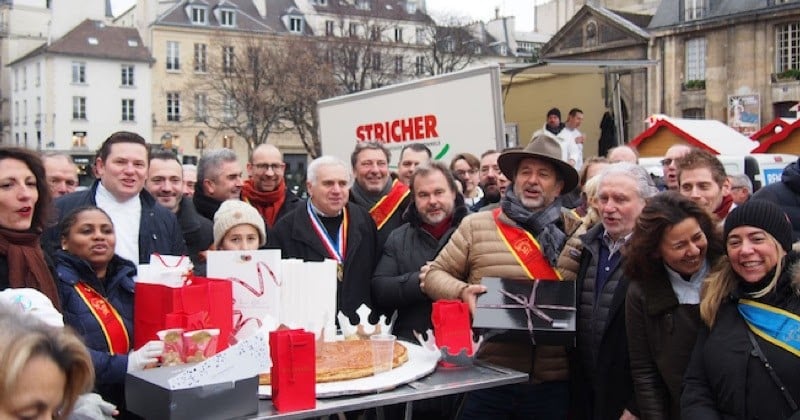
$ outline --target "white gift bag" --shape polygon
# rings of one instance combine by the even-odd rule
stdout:
[[[283,282],[281,268],[281,254],[279,250],[258,250],[254,251],[207,251],[207,276],[211,278],[228,279],[233,283],[234,313],[234,334],[237,340],[241,340],[256,332],[260,326],[261,320],[268,315],[275,319],[281,320],[281,289]]]

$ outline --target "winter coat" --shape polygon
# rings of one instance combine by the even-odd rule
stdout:
[[[195,274],[201,275],[205,272],[203,259],[200,257],[200,253],[208,249],[213,243],[213,223],[198,214],[194,206],[192,199],[185,197],[181,199],[179,210],[176,214],[188,251],[188,255],[195,267]]]
[[[434,261],[426,277],[425,292],[433,299],[458,299],[462,290],[469,284],[479,284],[483,277],[528,278],[526,274],[500,236],[492,212],[478,212],[465,217]],[[568,366],[565,347],[561,346],[533,346],[527,342],[490,343],[483,344],[478,354],[478,358],[517,370],[531,373],[531,380],[537,383],[547,381],[566,380],[568,376]],[[561,228],[569,235],[579,227],[581,221],[568,211],[562,211]],[[502,212],[499,217],[502,222],[514,226],[519,226]]]
[[[782,393],[763,364],[755,354],[747,332],[749,328],[740,314],[737,306],[741,293],[735,290],[720,306],[713,326],[701,328],[684,380],[681,398],[681,416],[682,420],[733,419],[785,419],[794,414]],[[784,268],[774,290],[763,297],[753,300],[800,315],[800,295],[796,292],[800,284],[800,254],[795,252],[786,257]],[[783,384],[796,403],[800,404],[800,358],[754,334],[759,347]]]
[[[411,200],[411,196],[410,192],[400,202],[395,211],[385,222],[381,229],[377,230],[378,244],[382,247],[388,239],[389,235],[396,229],[401,226],[404,222],[402,218],[404,212],[408,207]],[[359,188],[355,183],[349,194],[349,202],[360,206],[364,209],[368,211],[373,207],[373,203],[367,201],[363,193],[360,194],[354,193],[354,189]],[[394,181],[394,176],[389,179],[388,183],[391,185]]]
[[[163,206],[157,204],[155,200],[145,189],[139,193],[141,204],[141,211],[139,233],[139,261],[133,262],[145,264],[149,262],[151,254],[158,253],[165,255],[185,255],[187,251],[181,230],[175,215]],[[59,220],[66,216],[69,212],[79,207],[92,205],[96,206],[96,193],[100,181],[95,181],[90,189],[76,192],[57,198],[55,204]],[[58,227],[54,226],[46,230],[43,236],[46,251],[53,252],[61,248]]]
[[[106,399],[119,405],[127,370],[128,354],[109,355],[109,347],[100,323],[91,312],[90,308],[79,295],[74,286],[80,282],[86,284],[105,298],[121,317],[128,334],[128,340],[132,345],[133,337],[134,281],[136,274],[136,266],[129,261],[116,255],[110,261],[104,282],[97,278],[89,263],[76,256],[60,250],[55,255],[57,276],[56,281],[61,301],[65,324],[73,328],[83,340],[89,350],[95,371],[95,382],[98,392]]]
[[[446,244],[450,236],[468,212],[462,196],[458,193],[451,226],[447,232],[438,240],[422,227],[422,222],[415,206],[411,203],[403,216],[408,222],[393,231],[384,246],[383,251],[372,280],[372,293],[374,302],[388,312],[399,311],[393,329],[394,334],[414,342],[413,330],[422,333],[433,327],[431,323],[432,300],[421,289],[419,283],[419,268],[435,258],[439,249]]]
[[[337,282],[337,308],[350,318],[352,323],[357,321],[356,310],[362,303],[372,308],[370,288],[372,276],[380,251],[377,241],[377,233],[375,225],[367,211],[355,204],[347,203],[349,225],[347,235],[347,245],[343,270],[343,279]],[[300,206],[285,217],[279,220],[270,234],[267,247],[281,250],[282,258],[298,258],[307,261],[320,261],[331,257],[313,228],[306,206]]]
[[[626,321],[631,373],[634,384],[637,405],[642,419],[680,419],[680,397],[682,380],[696,341],[697,334],[702,325],[698,304],[680,304],[673,290],[666,271],[663,267],[659,272],[657,278],[639,279],[631,279],[626,296]]]
[[[631,378],[625,324],[625,299],[629,280],[623,274],[624,256],[619,261],[617,265],[610,268],[610,274],[602,289],[596,295],[595,288],[604,225],[596,224],[582,238],[583,248],[579,273],[577,279],[577,348],[573,359],[572,377],[574,385],[581,390],[575,397],[579,408],[586,410],[585,418],[598,419],[618,419],[626,408],[635,413],[633,386]]]
[[[793,242],[800,241],[800,157],[798,160],[788,165],[784,170],[782,174],[781,182],[773,183],[765,186],[755,192],[751,199],[761,199],[771,201],[779,205],[789,218],[790,222],[793,227]]]

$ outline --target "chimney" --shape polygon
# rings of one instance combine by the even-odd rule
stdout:
[[[495,19],[499,19],[500,17],[500,10],[499,6],[496,6],[495,9]]]

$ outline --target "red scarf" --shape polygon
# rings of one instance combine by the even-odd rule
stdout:
[[[244,180],[242,191],[242,198],[247,202],[257,209],[267,223],[268,228],[274,226],[278,214],[285,201],[286,195],[286,185],[283,179],[281,179],[279,185],[274,191],[268,192],[263,192],[255,190],[252,179]]]
[[[728,194],[728,195],[724,196],[722,201],[718,207],[713,213],[716,215],[719,220],[725,219],[727,215],[730,211],[733,204],[733,200],[732,195]]]
[[[8,268],[8,280],[11,288],[32,288],[41,292],[49,298],[57,310],[61,310],[60,303],[55,283],[40,246],[40,234],[32,232],[18,232],[0,228],[0,255],[6,256]]]
[[[422,224],[421,227],[432,235],[435,239],[439,240],[447,231],[450,228],[453,218],[452,214],[444,220],[438,224],[432,225],[425,223]]]

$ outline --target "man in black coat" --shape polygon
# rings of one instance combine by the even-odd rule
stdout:
[[[107,213],[113,222],[117,239],[115,253],[135,263],[149,263],[151,253],[159,253],[165,255],[186,255],[186,248],[176,216],[165,208],[157,204],[154,198],[143,188],[147,174],[149,160],[146,141],[136,133],[120,131],[112,134],[101,146],[95,162],[95,166],[99,179],[87,190],[75,192],[59,198],[55,202],[59,221],[76,208],[91,205],[99,207]],[[44,235],[47,250],[53,251],[61,247],[58,227],[50,227]]]
[[[204,263],[199,257],[200,253],[208,249],[213,242],[213,223],[198,214],[191,199],[183,196],[183,169],[176,155],[167,149],[151,152],[147,180],[145,186],[158,203],[176,215],[191,259],[195,268],[195,274],[201,275],[205,272]]]
[[[242,171],[236,154],[232,149],[223,148],[209,151],[202,156],[198,163],[197,180],[193,202],[198,213],[213,223],[214,215],[223,201],[231,199],[239,200],[243,184],[242,179]]]
[[[779,205],[785,212],[792,226],[794,242],[800,241],[800,158],[795,162],[791,163],[783,170],[781,181],[767,185],[755,192],[751,199],[758,199],[771,201]]]
[[[403,216],[407,223],[394,230],[386,242],[372,281],[372,293],[375,304],[390,312],[397,310],[398,315],[393,328],[394,334],[414,343],[413,331],[424,332],[432,327],[431,322],[432,300],[421,291],[419,275],[422,267],[435,258],[440,248],[447,243],[451,234],[468,212],[463,196],[457,192],[456,181],[446,165],[437,161],[430,161],[417,167],[411,179],[411,191],[412,203],[406,210]]]
[[[375,224],[367,211],[357,205],[347,202],[352,178],[349,168],[342,160],[329,156],[324,156],[314,160],[309,166],[307,172],[307,189],[310,196],[306,206],[299,207],[278,221],[269,235],[268,248],[281,249],[283,258],[298,258],[308,261],[321,261],[325,259],[337,260],[337,309],[343,312],[355,324],[358,320],[355,310],[363,303],[372,308],[370,282],[380,251]],[[369,322],[376,322],[377,316]]]

